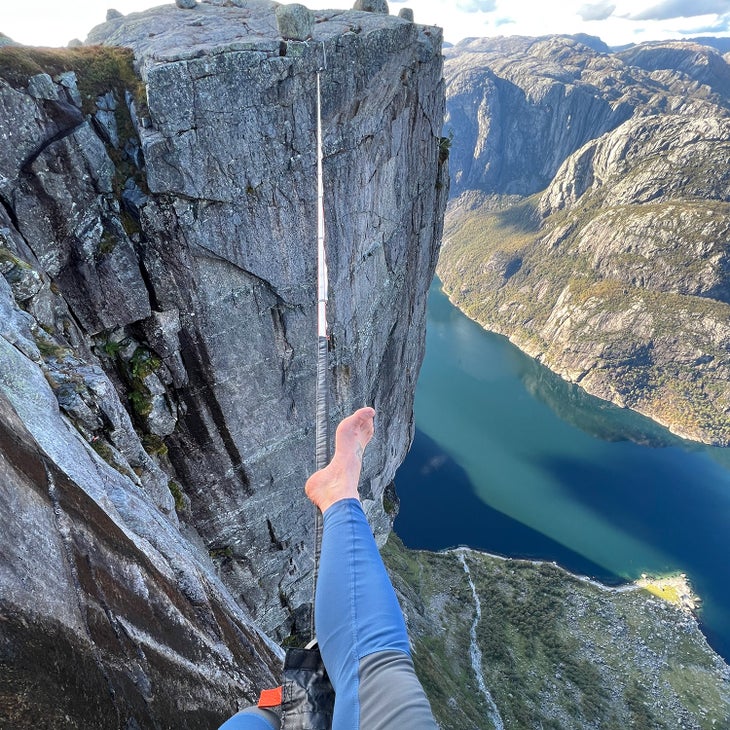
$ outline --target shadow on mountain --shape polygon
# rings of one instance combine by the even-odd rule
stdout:
[[[550,408],[559,418],[592,436],[608,442],[615,442],[628,440],[641,445],[658,448],[670,446],[685,442],[654,421],[638,413],[591,395],[575,384],[569,383],[537,361],[526,356],[519,376],[527,391]]]

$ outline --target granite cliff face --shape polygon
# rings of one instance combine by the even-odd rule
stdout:
[[[484,326],[502,333],[552,369],[591,393],[647,414],[681,436],[721,445],[730,443],[729,345],[730,283],[728,244],[730,117],[727,92],[730,68],[717,50],[694,43],[646,44],[615,54],[589,47],[573,38],[478,40],[452,49],[447,64],[449,118],[455,132],[452,159],[460,195],[451,203],[439,273],[453,301]],[[480,135],[475,156],[468,158],[473,133]]]
[[[599,40],[560,36],[471,39],[446,50],[445,76],[448,90],[446,129],[452,128],[456,135],[451,158],[454,196],[472,189],[491,193],[529,195],[545,188],[567,157],[578,150],[582,145],[614,129],[633,116],[660,113],[703,115],[716,112],[716,103],[727,90],[727,65],[720,54],[712,49],[691,44],[656,44],[613,55]],[[676,45],[683,50],[672,53]]]
[[[59,727],[169,727],[208,727],[274,680],[280,653],[272,642],[306,630],[311,594],[313,510],[301,492],[313,464],[316,266],[315,75],[321,66],[330,296],[332,423],[358,405],[373,404],[378,411],[378,436],[364,466],[363,501],[380,538],[391,526],[382,500],[411,441],[413,392],[423,352],[426,295],[435,265],[448,180],[439,147],[444,102],[439,31],[383,14],[334,11],[318,14],[308,43],[282,39],[271,2],[202,3],[187,11],[171,5],[108,21],[90,34],[92,46],[55,51],[8,46],[0,54],[0,254],[3,499],[0,574],[3,638],[0,712],[22,728],[33,721],[33,700],[18,704],[36,681],[45,687],[38,699]],[[84,715],[79,704],[92,691],[103,698]],[[40,657],[58,644],[57,662],[45,669]],[[73,689],[64,676],[72,665],[82,668]]]

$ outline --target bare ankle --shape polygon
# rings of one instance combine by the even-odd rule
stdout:
[[[375,411],[371,408],[362,408],[346,418],[338,425],[335,442],[335,455],[328,466],[316,472],[310,477],[305,486],[305,492],[311,501],[323,512],[334,503],[343,499],[352,498],[359,499],[358,487],[364,450],[373,435]]]

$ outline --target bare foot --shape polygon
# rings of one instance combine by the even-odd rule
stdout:
[[[335,440],[335,454],[328,466],[314,473],[306,482],[305,491],[310,500],[324,513],[329,506],[338,501],[349,498],[359,499],[358,486],[364,449],[372,437],[374,430],[374,409],[368,407],[360,409],[340,422],[337,428]]]

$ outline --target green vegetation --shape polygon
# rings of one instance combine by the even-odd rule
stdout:
[[[233,548],[230,546],[220,547],[212,548],[208,551],[211,558],[216,559],[233,558]]]
[[[449,240],[449,260],[459,253],[483,257],[499,252],[513,253],[521,250],[534,241],[539,230],[539,221],[536,208],[538,200],[538,195],[522,200],[516,204],[493,208],[489,206],[452,215],[446,223],[446,234]]]
[[[501,583],[495,583],[493,575],[477,569],[479,592],[490,597],[482,607],[482,617],[477,634],[485,655],[491,658],[494,667],[489,676],[500,675],[508,679],[508,684],[526,685],[511,698],[502,695],[502,701],[509,706],[509,713],[519,727],[532,725],[534,707],[539,707],[546,695],[556,696],[574,718],[584,718],[592,722],[608,718],[609,693],[597,668],[581,655],[579,642],[566,628],[567,585],[558,569],[548,564],[536,566],[526,563],[516,563],[512,569],[510,582],[517,586],[518,590],[505,589],[503,574],[498,574]],[[530,683],[526,682],[529,672],[524,664],[529,659],[532,673],[537,673],[540,679]],[[495,699],[499,705],[500,693],[495,693]]]
[[[116,237],[112,233],[105,229],[102,235],[99,245],[99,253],[102,255],[107,255],[111,253],[117,245],[118,241]]]
[[[103,350],[110,358],[116,358],[121,350],[124,346],[124,341],[116,341],[111,339],[107,341],[101,346]]]
[[[8,267],[15,267],[25,269],[29,269],[31,268],[29,264],[16,256],[7,248],[3,246],[0,246],[0,265],[4,265]]]
[[[442,728],[483,728],[492,727],[485,720],[489,710],[479,690],[469,660],[469,627],[473,617],[471,594],[461,566],[455,555],[444,556],[426,552],[417,553],[406,550],[395,535],[391,534],[383,552],[383,556],[398,591],[402,592],[413,609],[409,616],[409,628],[414,648],[414,660],[419,677],[428,696],[437,719]],[[426,605],[432,596],[434,585],[447,597],[444,611],[431,613]]]
[[[692,624],[685,614],[639,589],[624,591],[602,589],[575,578],[554,565],[501,559],[469,551],[465,555],[471,577],[480,599],[481,618],[476,627],[477,642],[482,654],[482,675],[506,728],[532,728],[617,730],[630,727],[660,730],[694,725],[704,730],[730,726],[730,689],[726,680],[728,670],[708,647],[696,624]],[[477,613],[468,580],[456,553],[437,554],[407,550],[393,534],[382,552],[407,616],[416,668],[442,728],[492,728],[488,706],[481,694],[470,659],[470,628]]]
[[[86,115],[96,112],[96,100],[111,91],[118,102],[114,113],[122,149],[127,140],[137,138],[137,133],[125,102],[125,92],[130,91],[139,114],[145,114],[147,107],[145,85],[134,69],[134,56],[132,50],[127,48],[100,46],[88,46],[73,48],[41,48],[21,46],[0,47],[0,76],[16,88],[26,87],[30,77],[45,72],[55,79],[62,73],[71,71],[75,73],[83,111]],[[119,197],[127,179],[133,178],[143,191],[148,192],[145,178],[121,149],[115,149],[108,144],[108,152],[115,166],[114,187],[115,193]],[[129,235],[139,231],[139,225],[130,214],[122,213],[122,224]],[[101,243],[101,254],[110,253],[116,243],[113,236],[105,233]]]
[[[123,373],[130,386],[128,397],[132,411],[143,421],[152,411],[153,406],[151,393],[144,380],[156,371],[161,365],[161,360],[144,347],[138,347],[128,362],[123,363]]]
[[[58,345],[50,336],[35,336],[34,339],[40,353],[45,358],[52,358],[61,359],[71,351],[67,346]]]
[[[95,99],[111,90],[115,91],[118,99],[123,100],[125,89],[131,92],[139,109],[144,109],[146,104],[146,92],[144,84],[134,69],[132,50],[120,47],[90,46],[71,48],[43,48],[23,46],[0,46],[0,76],[14,87],[26,86],[29,78],[37,74],[46,73],[53,77],[68,71],[75,71],[84,113],[93,113]]]
[[[454,136],[453,130],[450,130],[449,135],[440,137],[439,142],[439,156],[438,161],[440,165],[443,165],[448,159]]]
[[[176,512],[179,513],[183,512],[186,508],[186,503],[183,491],[180,485],[175,480],[168,480],[168,487],[174,499]]]
[[[151,414],[153,406],[151,399],[151,392],[143,385],[137,387],[129,393],[129,401],[134,414],[144,419]]]
[[[133,235],[141,233],[141,228],[139,223],[136,218],[129,213],[126,209],[123,209],[120,215],[120,219],[127,236],[131,237]],[[140,176],[135,169],[129,177],[134,177],[138,184],[140,184]],[[146,181],[142,188],[147,191]]]
[[[397,514],[399,506],[399,502],[394,485],[390,484],[384,490],[382,498],[382,502],[384,511],[389,517],[394,518]]]
[[[104,461],[121,474],[135,481],[135,476],[125,465],[121,464],[116,457],[116,453],[107,441],[102,438],[95,438],[90,444],[92,448]]]
[[[141,439],[142,444],[146,452],[151,455],[160,456],[166,456],[168,453],[168,448],[163,439],[159,436],[155,434],[144,434]]]
[[[128,363],[131,374],[134,379],[142,380],[153,373],[161,367],[161,360],[144,347],[138,347],[133,354]]]

